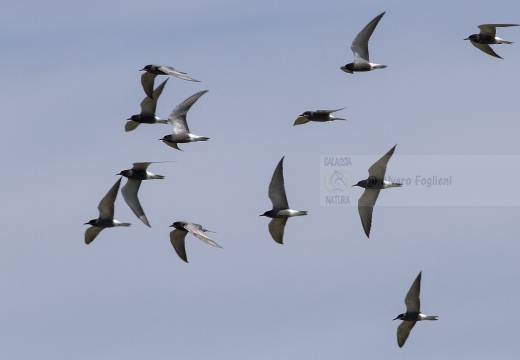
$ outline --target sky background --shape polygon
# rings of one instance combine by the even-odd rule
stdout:
[[[503,60],[488,56],[463,39],[476,32],[482,23],[520,23],[519,1],[362,1],[175,1],[123,2],[94,0],[87,2],[47,1],[10,1],[2,6],[0,40],[3,47],[0,150],[4,167],[1,185],[0,324],[1,359],[296,359],[517,359],[520,286],[518,223],[519,133],[520,27],[499,29],[498,36],[517,43],[493,47]],[[382,191],[375,208],[370,240],[365,237],[355,204],[363,189],[348,188],[351,205],[322,207],[323,177],[322,155],[351,157],[348,173],[357,181],[367,177],[367,169],[397,142],[398,146],[388,166],[390,176],[453,176],[453,187],[408,186]],[[169,125],[143,125],[128,134],[123,129],[127,118],[139,112],[144,95],[138,70],[149,63],[169,65],[202,82],[194,83],[171,78],[158,102],[157,115],[165,119],[176,105],[196,92],[208,89],[187,114],[191,132],[212,138],[206,143],[180,144],[181,153],[157,140],[172,131]],[[133,226],[104,230],[89,247],[84,242],[85,222],[98,216],[97,204],[118,178],[114,175],[140,161],[176,161],[150,165],[149,170],[167,178],[143,182],[139,196],[152,228],[141,223],[118,195],[114,217]],[[291,208],[310,211],[308,216],[289,219],[282,246],[270,239],[267,218],[257,216],[272,207],[266,193],[274,168],[283,155],[286,192]],[[396,343],[397,314],[405,311],[404,298],[415,277],[422,270],[421,311],[439,317],[439,321],[418,323],[402,349]],[[349,46],[356,35],[372,18],[386,10],[370,41],[371,62],[389,65],[386,69],[350,75],[338,69],[354,58]],[[189,234],[185,240],[189,264],[180,261],[169,241],[170,224],[178,220],[192,221],[216,232],[210,236],[224,249],[210,247]],[[303,110],[348,108],[336,113],[349,121],[291,126]]]

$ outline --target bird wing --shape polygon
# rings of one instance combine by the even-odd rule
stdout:
[[[151,227],[142,208],[137,195],[142,181],[138,180],[128,179],[127,183],[123,186],[121,191],[124,199],[127,204],[138,218],[146,225],[149,227]]]
[[[141,123],[131,120],[129,120],[125,125],[125,131],[128,132],[133,130],[139,126],[140,124]]]
[[[85,242],[87,245],[91,243],[98,235],[104,228],[100,227],[92,226],[88,228],[85,233]]]
[[[403,346],[416,322],[417,321],[402,321],[402,323],[398,326],[397,331],[397,340],[399,347]]]
[[[269,223],[268,228],[271,235],[274,241],[280,244],[283,244],[283,238],[285,226],[288,219],[289,218],[273,218]]]
[[[169,78],[168,78],[160,84],[153,92],[152,97],[148,96],[145,97],[140,104],[141,108],[141,115],[147,115],[154,116],[156,111],[157,101],[160,96],[161,95],[165,85]],[[153,85],[153,79],[152,81],[152,87]]]
[[[385,13],[383,12],[366,25],[363,29],[356,37],[352,43],[351,49],[354,54],[355,58],[354,62],[369,62],[369,56],[368,43],[370,38],[378,23]]]
[[[185,238],[188,232],[176,229],[170,232],[170,241],[175,250],[177,254],[183,261],[188,262],[185,247]]]
[[[345,109],[345,108],[346,107],[334,110],[316,110],[315,113],[322,114],[330,114],[334,112],[335,112]]]
[[[188,76],[187,76],[185,72],[182,72],[177,70],[172,67],[168,66],[157,66],[158,70],[162,71],[167,74],[181,79],[184,80],[195,82],[201,82]]]
[[[103,198],[100,202],[98,206],[99,215],[99,219],[107,219],[112,220],[114,216],[114,205],[117,195],[121,181],[122,177],[120,177]]]
[[[407,310],[407,312],[414,312],[419,313],[420,311],[420,296],[421,276],[422,272],[420,272],[412,285],[409,290],[405,298],[405,302]]]
[[[505,27],[516,26],[520,26],[519,24],[484,24],[477,26],[480,30],[480,35],[491,36],[496,36],[496,27]]]
[[[137,163],[133,163],[132,171],[133,170],[139,170],[146,171],[149,165],[155,162],[135,162]]]
[[[215,242],[205,234],[205,229],[200,225],[198,224],[188,223],[183,227],[196,237],[201,240],[207,244],[217,247],[222,248],[222,247]]]
[[[144,91],[147,96],[153,99],[153,92],[154,80],[157,75],[158,74],[154,74],[147,71],[145,71],[141,76],[141,83]]]
[[[269,187],[268,195],[272,203],[274,209],[288,209],[289,207],[287,199],[284,185],[283,170],[283,163],[284,157],[282,157],[275,170],[272,177]]]
[[[186,116],[192,105],[204,94],[209,90],[204,90],[194,94],[185,100],[174,108],[169,116],[168,120],[172,125],[174,129],[174,133],[182,133],[184,132],[189,133],[189,130],[186,119]]]
[[[294,123],[293,126],[298,125],[304,124],[309,122],[309,120],[305,117],[300,116],[300,117],[297,118]]]
[[[482,44],[471,41],[471,44],[480,50],[488,54],[489,55],[502,59],[502,57],[497,54],[488,44]]]
[[[374,177],[378,180],[384,179],[385,174],[386,172],[387,164],[394,152],[395,148],[397,144],[392,148],[388,152],[369,168],[368,173],[369,171],[369,177]]]
[[[371,227],[373,210],[380,191],[380,189],[365,189],[358,201],[358,210],[364,231],[368,238],[370,233]]]

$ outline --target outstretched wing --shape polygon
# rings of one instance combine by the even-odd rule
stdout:
[[[356,37],[352,43],[351,49],[354,54],[355,58],[354,62],[369,62],[369,56],[368,43],[370,38],[378,23],[385,13],[383,12],[366,25],[363,29]]]
[[[284,185],[283,170],[283,163],[284,157],[282,157],[275,170],[272,177],[269,187],[268,195],[272,203],[274,209],[285,209],[289,208]]]

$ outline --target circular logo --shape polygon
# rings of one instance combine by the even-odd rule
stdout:
[[[342,168],[337,170],[332,170],[325,174],[323,178],[323,185],[326,190],[331,193],[335,194],[339,194],[345,192],[353,183],[353,179],[350,173]]]

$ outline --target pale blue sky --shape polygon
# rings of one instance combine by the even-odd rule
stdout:
[[[490,202],[490,193],[517,199],[518,168],[520,27],[500,29],[498,36],[516,43],[494,47],[503,60],[490,57],[463,40],[484,23],[520,23],[520,3],[512,1],[376,1],[356,3],[344,1],[265,1],[261,3],[214,1],[84,2],[26,1],[3,4],[0,35],[3,50],[1,107],[4,114],[0,151],[3,156],[0,270],[1,359],[204,359],[221,360],[298,359],[516,359],[520,350],[518,339],[520,272],[518,231],[519,201]],[[351,171],[356,180],[366,177],[368,167],[397,143],[397,147],[388,169],[396,174],[450,173],[465,193],[454,193],[456,206],[437,206],[431,188],[405,187],[382,191],[375,210],[371,238],[365,238],[355,204],[362,190],[350,189],[354,206],[320,206],[320,157],[329,154],[355,157]],[[172,131],[169,125],[142,126],[130,133],[123,132],[126,119],[137,112],[143,96],[139,69],[150,63],[170,65],[201,81],[197,84],[171,78],[158,102],[157,114],[165,119],[176,105],[197,91],[209,90],[191,109],[187,120],[194,134],[211,137],[208,142],[181,145],[181,153],[157,140]],[[91,245],[84,245],[85,222],[97,216],[97,204],[123,171],[135,161],[177,161],[151,165],[149,170],[167,178],[142,183],[139,199],[153,228],[143,225],[118,195],[114,218],[133,224],[130,228],[105,229]],[[289,219],[283,245],[275,244],[267,230],[268,219],[257,216],[272,207],[266,193],[274,168],[282,156],[289,205],[296,210],[309,210],[309,216]],[[405,310],[404,295],[422,269],[422,310],[440,321],[417,324],[403,349],[397,348],[395,316]],[[349,46],[357,33],[380,12],[386,11],[370,41],[371,61],[389,66],[369,73],[344,74],[339,68],[354,59]],[[179,259],[169,241],[170,224],[183,219],[216,231],[212,238],[225,249],[213,248],[188,235],[186,242],[189,265]],[[298,115],[305,110],[341,108],[345,122],[291,126]],[[458,165],[465,156],[472,160],[450,171],[450,155]],[[484,206],[463,206],[469,198]]]

